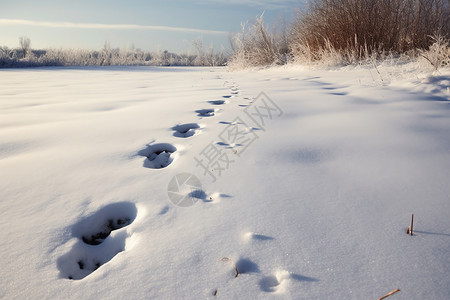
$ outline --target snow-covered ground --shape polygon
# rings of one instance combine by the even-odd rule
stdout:
[[[227,299],[285,298],[298,299],[377,299],[395,289],[402,289],[391,299],[450,299],[450,132],[449,69],[430,77],[407,64],[398,66],[350,67],[333,70],[316,70],[298,67],[273,68],[259,71],[228,72],[223,68],[49,68],[0,71],[0,283],[0,299],[145,299],[149,298],[186,299],[222,298]],[[415,236],[405,234],[413,212]],[[240,274],[235,278],[235,263]]]

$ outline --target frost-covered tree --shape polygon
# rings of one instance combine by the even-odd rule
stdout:
[[[27,57],[31,50],[31,42],[30,38],[24,37],[20,37],[19,40],[20,47],[22,51],[23,55],[23,58]]]
[[[203,46],[203,40],[201,39],[197,39],[191,42],[196,52],[196,56],[195,65],[201,66],[202,65],[206,65],[206,61]]]
[[[25,38],[20,38],[21,48],[11,49],[11,50],[6,47],[0,47],[0,67],[18,67],[47,66],[94,66],[127,65],[132,66],[136,65],[167,66],[186,66],[201,65],[205,66],[218,65],[224,65],[226,59],[222,52],[215,54],[213,44],[208,50],[206,54],[203,50],[203,44],[201,43],[200,51],[196,55],[188,54],[178,54],[167,51],[160,50],[152,52],[140,50],[133,47],[112,48],[107,40],[100,51],[81,49],[59,49],[31,50],[29,39]]]
[[[256,66],[264,66],[281,63],[283,62],[282,53],[280,46],[280,34],[274,30],[269,30],[264,23],[263,15],[262,13],[249,27],[247,23],[242,24],[242,31],[238,34],[232,35],[230,38],[232,47],[234,53],[230,60],[229,65],[234,68],[242,68]]]

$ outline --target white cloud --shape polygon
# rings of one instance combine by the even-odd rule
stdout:
[[[267,9],[276,9],[296,6],[297,5],[306,3],[306,0],[286,0],[282,1],[270,0],[210,0],[206,1],[202,0],[198,0],[198,2],[209,3],[207,4],[215,3],[246,6],[261,7]]]
[[[164,31],[181,32],[185,32],[206,34],[217,35],[226,35],[230,32],[210,30],[190,28],[181,27],[159,26],[146,25],[128,24],[109,24],[87,23],[58,22],[40,21],[35,21],[19,19],[5,19],[0,18],[0,25],[19,25],[34,26],[56,28],[64,28],[87,29],[123,29],[146,30]]]

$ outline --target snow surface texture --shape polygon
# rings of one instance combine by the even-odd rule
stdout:
[[[380,65],[378,73],[374,68],[352,67],[324,71],[295,67],[229,73],[223,68],[49,68],[0,71],[0,236],[0,299],[134,299],[145,298],[200,299],[204,298],[376,299],[397,288],[402,290],[391,299],[450,299],[450,110],[448,69],[435,76],[417,72],[411,64],[392,67]],[[168,184],[181,176],[202,181],[195,191],[184,189],[177,192],[196,194],[193,205],[184,208],[173,204],[168,197]],[[415,213],[414,236],[406,235],[411,213]],[[216,164],[207,164],[216,149]]]

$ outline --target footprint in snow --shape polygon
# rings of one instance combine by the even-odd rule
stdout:
[[[186,124],[182,124],[172,127],[172,131],[173,129],[175,131],[173,135],[176,137],[185,138],[190,137],[197,133],[200,128],[200,126],[196,123],[190,123]]]
[[[252,240],[255,241],[265,241],[274,240],[274,238],[269,236],[252,232],[249,232],[244,235],[245,240],[248,241]]]
[[[159,144],[149,145],[146,148],[138,152],[138,155],[146,157],[143,165],[145,168],[158,169],[164,168],[170,165],[173,161],[173,153],[177,150],[175,146],[167,143],[163,143]]]
[[[69,252],[58,259],[57,266],[60,272],[60,277],[76,280],[82,279],[94,272],[104,264],[108,262],[119,253],[125,250],[126,241],[129,236],[126,230],[121,229],[128,226],[135,220],[137,213],[137,209],[134,203],[126,202],[120,202],[105,206],[93,214],[89,216],[72,226],[72,236],[78,239],[77,241]]]
[[[231,259],[226,257],[220,259],[225,262],[232,262],[227,264],[231,267],[232,267],[234,277],[238,277],[241,274],[260,273],[260,270],[258,265],[249,259],[247,258],[241,258],[235,262]]]
[[[217,193],[211,193],[213,194],[206,195],[205,199],[203,199],[203,201],[209,203],[213,203],[211,202],[217,203],[223,200],[224,199],[229,198],[233,198],[230,195],[216,192]]]
[[[290,280],[303,281],[311,282],[318,281],[317,279],[296,274],[291,274],[290,272],[283,270],[277,271],[274,275],[263,277],[260,281],[260,287],[262,291],[269,293],[281,293],[285,292]]]
[[[240,274],[259,273],[260,271],[259,266],[248,258],[241,258],[236,262],[236,266]]]
[[[285,271],[280,271],[278,272],[277,272],[273,275],[262,278],[260,282],[260,286],[263,291],[270,293],[278,292],[282,290],[284,286],[285,281],[289,278],[289,273]]]
[[[338,96],[345,96],[348,94],[345,92],[331,92],[327,94]]]
[[[197,113],[199,117],[210,117],[215,115],[215,109],[202,109],[194,111]]]
[[[222,105],[226,103],[226,101],[222,100],[212,100],[207,102],[213,105]]]

